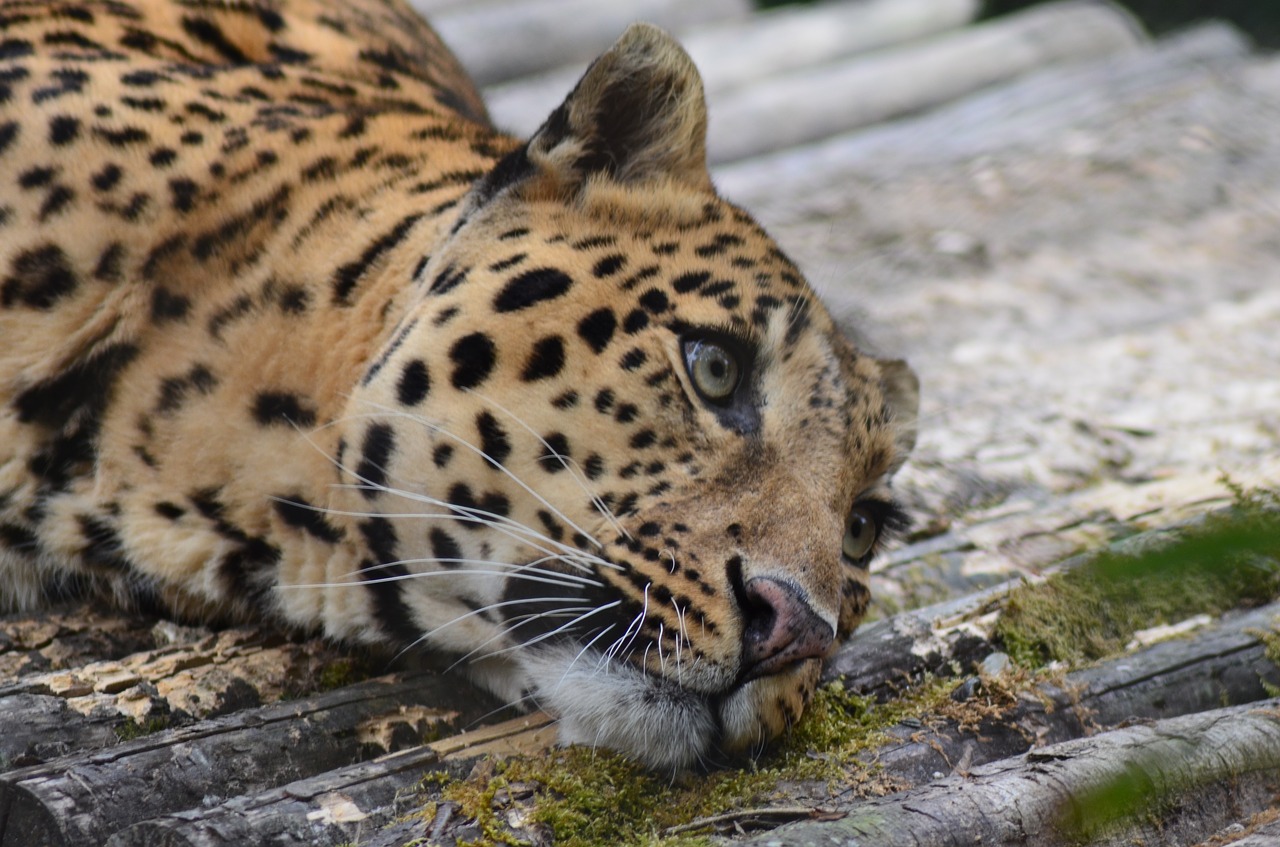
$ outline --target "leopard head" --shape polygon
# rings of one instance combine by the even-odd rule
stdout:
[[[388,632],[465,658],[477,678],[511,699],[526,698],[559,716],[563,740],[615,747],[656,767],[680,767],[723,751],[756,747],[797,719],[816,684],[822,659],[857,625],[868,600],[867,565],[884,537],[902,521],[886,485],[913,445],[918,383],[906,364],[865,355],[845,338],[791,261],[750,216],[715,193],[705,160],[706,111],[700,78],[684,50],[658,29],[637,24],[595,63],[542,127],[473,187],[448,235],[416,278],[413,300],[351,401],[346,475],[371,553],[364,572]]]

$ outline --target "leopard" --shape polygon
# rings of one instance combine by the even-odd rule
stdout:
[[[651,768],[677,771],[764,747],[800,719],[829,656],[865,617],[870,597],[869,562],[907,519],[890,483],[914,446],[920,383],[906,361],[876,354],[838,325],[797,266],[749,213],[716,193],[706,155],[708,110],[698,69],[674,38],[655,25],[632,24],[527,139],[497,129],[476,87],[432,27],[399,0],[6,0],[0,9],[0,595],[6,610],[34,610],[66,597],[215,624],[253,621],[350,645],[442,658],[500,701],[552,714],[562,743],[608,747]]]

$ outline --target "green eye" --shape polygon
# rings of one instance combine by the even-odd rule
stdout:
[[[685,343],[685,356],[690,377],[697,391],[707,400],[717,403],[722,403],[730,398],[736,389],[740,380],[741,370],[739,363],[733,354],[723,346],[710,341],[697,340]]]
[[[877,522],[871,512],[866,507],[856,506],[850,512],[843,541],[842,551],[845,558],[856,564],[866,559],[873,551],[878,534]]]

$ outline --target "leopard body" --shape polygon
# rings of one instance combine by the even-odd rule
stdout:
[[[14,2],[0,7],[0,604],[27,609],[74,590],[203,620],[266,619],[339,639],[456,656],[474,679],[507,700],[539,705],[559,715],[564,740],[610,745],[658,767],[681,767],[720,749],[754,748],[796,719],[816,684],[822,657],[857,624],[868,602],[867,561],[896,514],[886,485],[913,443],[917,384],[906,365],[861,353],[841,333],[795,266],[748,214],[716,195],[705,162],[706,112],[697,70],[664,32],[637,24],[603,57],[527,142],[494,129],[476,90],[432,29],[395,0]]]

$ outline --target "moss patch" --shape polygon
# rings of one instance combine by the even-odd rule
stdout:
[[[1088,563],[1011,593],[994,633],[1017,664],[1035,669],[1055,660],[1077,665],[1122,651],[1135,632],[1157,625],[1175,623],[1197,614],[1219,614],[1229,609],[1266,603],[1280,596],[1280,513],[1275,493],[1240,495],[1240,504],[1228,515],[1215,515],[1167,546],[1136,555],[1105,553]]]
[[[856,759],[859,753],[884,741],[884,731],[907,718],[936,714],[948,697],[951,683],[930,680],[902,698],[883,705],[846,691],[837,683],[819,689],[800,723],[764,758],[740,768],[674,776],[654,773],[609,751],[577,747],[554,751],[543,757],[522,757],[483,763],[465,780],[446,780],[439,787],[439,799],[460,804],[462,815],[476,820],[487,844],[522,844],[528,841],[508,823],[517,818],[524,833],[541,829],[565,847],[637,846],[644,847],[703,847],[712,843],[705,833],[711,824],[699,831],[670,832],[674,828],[730,812],[784,806],[816,809],[829,797],[828,786],[863,796],[881,795],[900,787]]]

